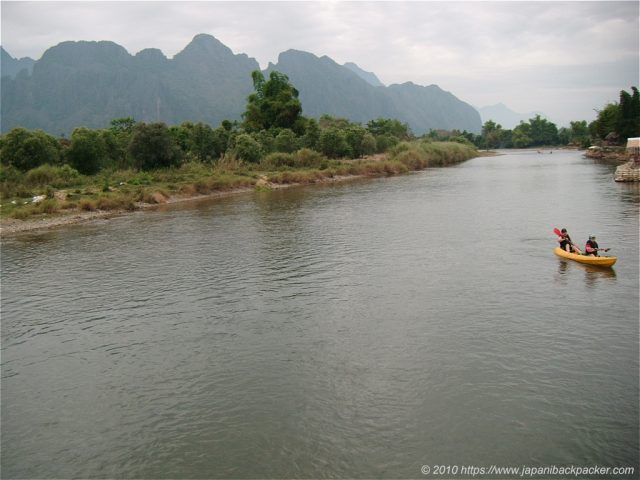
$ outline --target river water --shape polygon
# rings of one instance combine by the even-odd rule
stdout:
[[[638,221],[640,193],[637,187],[612,182],[613,167],[586,160],[580,153],[520,151],[398,177],[245,194],[6,239],[2,242],[2,478],[312,478],[457,478],[421,474],[421,466],[636,466],[635,474],[614,478],[637,478],[639,403]],[[592,233],[619,258],[613,270],[588,267],[554,257],[554,227],[565,227],[580,245]]]

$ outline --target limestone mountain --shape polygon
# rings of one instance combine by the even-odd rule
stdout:
[[[386,87],[374,86],[351,69],[338,64],[328,57],[318,57],[310,53],[292,50],[280,54],[277,64],[270,64],[266,71],[276,70],[286,74],[299,91],[303,107],[304,114],[316,117],[324,113],[347,118],[354,121],[366,122],[371,119],[381,117],[398,119],[409,124],[414,133],[423,134],[431,129],[462,130],[478,133],[481,129],[480,115],[473,107],[435,85],[421,86],[409,82],[400,85],[396,84]]]
[[[95,128],[107,127],[112,119],[129,116],[142,121],[162,121],[168,124],[178,124],[184,121],[201,121],[216,125],[226,119],[239,119],[244,109],[247,97],[253,89],[250,73],[260,67],[257,61],[243,54],[237,55],[212,36],[198,34],[188,46],[169,60],[158,49],[146,49],[132,56],[122,47],[112,42],[64,42],[47,50],[35,64],[31,75],[23,78],[2,77],[2,131],[5,132],[16,126],[39,128],[54,134],[67,133],[80,126]]]
[[[35,60],[28,57],[18,59],[11,56],[4,48],[0,46],[0,75],[14,77],[23,70],[26,70],[26,74],[30,74]]]
[[[373,72],[369,72],[362,69],[356,64],[352,62],[346,62],[343,66],[354,72],[372,86],[376,87],[380,86],[384,86],[384,85]]]
[[[184,121],[203,122],[216,126],[223,120],[240,120],[249,94],[253,91],[251,72],[260,68],[258,62],[244,54],[236,54],[211,35],[199,34],[174,58],[167,58],[160,50],[149,48],[132,55],[115,43],[107,41],[84,41],[64,42],[48,49],[33,65],[31,73],[24,71],[15,76],[3,74],[1,92],[2,132],[18,126],[42,129],[56,135],[70,133],[75,127],[105,128],[113,118],[132,117],[139,121],[162,121],[168,124],[178,124]],[[280,54],[277,65],[270,64],[266,72],[274,69],[286,74],[300,93],[304,115],[315,117],[328,114],[364,123],[377,117],[395,118],[408,123],[417,135],[432,129],[455,129],[479,132],[481,128],[480,115],[472,107],[434,85],[425,87],[409,83],[388,86],[373,86],[377,78],[353,64],[342,66],[326,56],[319,58],[311,53],[291,50]]]

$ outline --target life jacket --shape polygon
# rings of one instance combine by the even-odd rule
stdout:
[[[592,255],[598,256],[598,251],[597,249],[599,248],[597,242],[590,240],[589,239],[586,243],[585,248],[585,253],[590,254],[594,254]]]
[[[564,250],[566,249],[566,245],[572,245],[572,242],[569,235],[567,234],[568,235],[561,236],[560,244],[560,248]]]

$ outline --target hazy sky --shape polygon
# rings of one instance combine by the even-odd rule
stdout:
[[[111,40],[123,46],[132,54],[149,47],[160,48],[169,58],[180,51],[198,33],[210,33],[237,53],[245,53],[257,60],[263,68],[270,62],[277,62],[278,53],[292,48],[330,57],[339,63],[353,61],[365,70],[372,71],[386,84],[410,81],[423,85],[435,84],[477,107],[503,102],[517,112],[543,111],[553,121],[561,125],[571,120],[596,118],[594,110],[618,99],[619,91],[639,84],[639,1],[537,2],[363,2],[314,1],[302,2],[125,2],[14,2],[1,0],[1,42],[11,56],[39,58],[47,48],[65,40]]]

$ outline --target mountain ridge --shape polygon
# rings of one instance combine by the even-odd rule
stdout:
[[[244,53],[235,53],[219,40],[209,34],[198,34],[180,52],[168,59],[160,49],[146,48],[133,55],[117,43],[109,41],[67,41],[51,47],[34,63],[30,75],[3,76],[1,104],[3,133],[16,126],[42,129],[54,134],[69,133],[76,127],[105,128],[113,118],[132,117],[139,121],[162,121],[168,124],[178,124],[185,121],[202,122],[217,125],[223,120],[240,120],[249,94],[253,91],[251,72],[260,69],[258,61]],[[365,71],[353,64],[351,68],[337,63],[327,56],[318,57],[312,53],[291,49],[280,54],[276,64],[270,63],[264,73],[276,69],[289,76],[292,83],[299,91],[304,115],[318,118],[323,114],[343,117],[361,123],[380,117],[397,119],[407,123],[417,135],[432,128],[465,130],[477,133],[481,128],[480,115],[473,107],[435,85],[423,87],[410,82],[387,86],[374,86]]]

